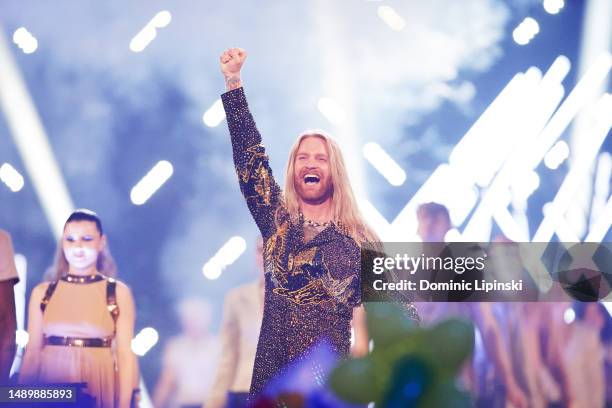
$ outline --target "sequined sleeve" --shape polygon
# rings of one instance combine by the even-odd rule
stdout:
[[[280,204],[281,191],[273,176],[261,137],[254,120],[249,110],[243,88],[238,88],[222,95],[222,100],[226,114],[228,126],[230,131],[234,162],[239,181],[241,191],[247,203],[249,209],[264,238],[271,236],[275,230],[275,213]]]

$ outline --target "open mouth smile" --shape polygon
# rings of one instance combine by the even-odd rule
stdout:
[[[305,184],[317,184],[320,182],[320,178],[318,175],[310,173],[307,173],[303,178]]]

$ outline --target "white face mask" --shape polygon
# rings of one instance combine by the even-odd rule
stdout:
[[[96,263],[98,257],[98,253],[95,249],[83,247],[75,247],[71,248],[64,249],[64,254],[68,263],[73,267],[79,269],[85,269]]]

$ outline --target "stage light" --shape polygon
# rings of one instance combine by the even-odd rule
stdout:
[[[405,21],[402,16],[397,13],[392,7],[388,6],[378,6],[378,15],[389,27],[395,31],[400,31],[404,29],[406,25]]]
[[[560,236],[560,227],[565,228],[566,221],[563,217],[568,208],[574,199],[574,195],[587,175],[612,125],[612,118],[607,113],[612,111],[612,94],[603,94],[591,110],[596,113],[602,113],[601,117],[595,117],[591,126],[581,139],[584,147],[572,166],[560,187],[547,213],[535,233],[533,241],[538,242],[548,242],[556,231],[562,240],[570,242]],[[612,64],[612,58],[608,61]]]
[[[319,111],[332,123],[336,125],[342,124],[345,120],[345,114],[343,110],[335,100],[331,98],[327,97],[323,97],[319,99],[317,106]]]
[[[564,6],[565,5],[564,0],[544,0],[543,2],[543,6],[546,12],[553,15],[559,13],[560,11]]]
[[[572,309],[574,308],[569,308],[565,310],[563,317],[564,321],[566,324],[570,324],[574,322],[576,316],[575,315],[575,311]]]
[[[612,221],[612,197],[610,197],[607,202],[607,203],[596,219],[591,223],[590,227],[589,232],[585,239],[585,242],[602,242],[611,226]]]
[[[526,17],[513,31],[513,38],[516,43],[520,45],[525,45],[529,43],[535,36],[540,31],[538,22],[534,19],[530,17]]]
[[[462,242],[463,238],[462,235],[457,228],[452,228],[446,233],[444,237],[444,241],[449,243],[454,242]]]
[[[390,235],[391,231],[389,222],[385,218],[369,200],[365,199],[361,199],[359,202],[359,208],[361,213],[368,224],[374,229],[376,233],[382,241],[395,241],[392,235]]]
[[[147,327],[143,329],[132,339],[131,344],[132,351],[137,355],[142,357],[158,342],[159,338],[158,332],[153,328]]]
[[[241,236],[235,236],[230,238],[202,268],[202,273],[207,279],[214,280],[219,278],[225,268],[235,262],[246,249],[246,241]]]
[[[30,54],[36,51],[38,45],[38,41],[25,27],[21,27],[14,31],[13,38],[13,42],[26,54]]]
[[[513,215],[508,212],[507,207],[511,199],[519,198],[517,194],[510,196],[508,188],[517,184],[516,174],[527,174],[535,168],[531,153],[539,150],[538,146],[541,142],[537,136],[545,126],[565,94],[561,82],[569,71],[570,61],[564,56],[558,56],[543,76],[532,67],[524,74],[517,74],[478,120],[452,152],[450,162],[455,170],[465,172],[481,186],[486,186],[482,198],[463,231],[463,236],[470,240],[476,241],[490,239],[492,216],[505,234],[513,239],[528,240],[529,235],[526,220],[524,209],[518,211]],[[480,163],[481,159],[475,153],[487,158],[485,163],[497,164],[481,168]],[[518,192],[523,192],[523,198],[533,191],[519,186]],[[485,145],[485,153],[479,149]],[[547,151],[543,151],[537,163]]]
[[[157,28],[162,28],[167,26],[171,21],[172,17],[170,12],[166,10],[165,10],[158,12],[151,21],[152,21],[152,25]]]
[[[515,179],[513,180],[512,187],[513,192],[522,200],[526,200],[539,188],[540,184],[540,177],[534,170],[522,171],[524,172],[517,173]]]
[[[601,83],[607,76],[609,70],[612,65],[612,55],[606,52],[600,55],[589,68],[548,122],[537,139],[536,147],[531,154],[524,156],[525,164],[535,169],[546,153],[566,129],[577,114],[581,110],[596,91]]]
[[[612,178],[612,156],[609,152],[604,152],[599,155],[597,163],[595,175],[595,179],[591,209],[589,231],[594,227],[595,223],[599,218],[606,205],[606,202],[610,193],[610,181]],[[612,216],[610,218],[612,221]]]
[[[219,125],[225,118],[225,113],[221,99],[216,100],[212,105],[203,115],[203,121],[206,126],[211,127],[215,127]]]
[[[13,166],[8,163],[4,163],[0,168],[0,180],[13,192],[18,192],[23,188],[24,184],[24,178]]]
[[[371,142],[364,145],[362,150],[364,156],[387,180],[392,186],[400,186],[406,181],[406,173],[397,163],[378,143]]]
[[[165,27],[171,22],[172,17],[170,12],[166,10],[157,13],[131,40],[129,46],[130,50],[134,52],[141,52],[146,48],[157,35],[157,29]]]
[[[215,260],[211,259],[203,266],[202,271],[203,275],[208,279],[210,280],[214,280],[218,279],[221,275],[223,270],[221,266],[218,262],[215,262]]]
[[[28,174],[30,182],[36,193],[54,236],[61,236],[64,223],[67,217],[74,208],[71,198],[60,169],[35,106],[8,45],[2,27],[0,27],[0,82],[0,108],[4,111],[7,126],[19,153],[24,167]]]
[[[610,316],[612,316],[612,302],[602,302],[602,303],[607,310]]]
[[[18,347],[22,348],[26,347],[26,346],[29,341],[29,335],[27,331],[22,329],[18,329],[15,333],[15,341]]]
[[[161,160],[132,188],[130,196],[134,205],[142,205],[173,175],[173,167],[171,163],[165,160]]]
[[[568,144],[564,141],[558,141],[549,151],[544,158],[544,162],[546,166],[550,169],[555,170],[569,157],[569,148]]]

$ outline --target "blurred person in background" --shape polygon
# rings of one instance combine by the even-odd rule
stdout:
[[[94,399],[93,406],[101,408],[129,408],[133,401],[138,370],[136,357],[131,349],[131,341],[133,337],[135,314],[134,302],[129,288],[123,283],[101,273],[107,269],[115,270],[112,259],[104,255],[107,242],[99,217],[93,211],[81,209],[72,213],[66,221],[56,257],[53,281],[41,283],[34,288],[29,301],[28,322],[28,332],[29,338],[19,376],[19,382],[23,384],[86,383],[85,393]]]
[[[563,348],[562,367],[566,396],[567,408],[598,408],[606,406],[605,363],[606,352],[603,338],[604,330],[609,323],[610,315],[602,304],[598,302],[575,302],[573,306],[575,314],[575,319],[570,325],[567,342]]]
[[[258,279],[229,291],[225,297],[220,335],[222,348],[214,382],[208,399],[202,408],[219,408],[226,407],[231,408],[246,407],[246,400],[249,392],[261,322],[263,317],[264,285],[263,241],[260,237],[257,241],[255,262]]]
[[[546,360],[546,352],[544,346],[547,334],[547,328],[551,325],[548,305],[544,303],[528,302],[516,302],[503,304],[507,309],[511,327],[511,348],[514,374],[521,389],[527,397],[529,407],[544,408],[560,403],[563,397],[561,385],[554,375]],[[553,324],[565,324],[561,318]]]
[[[10,235],[5,230],[0,230],[0,385],[8,383],[10,370],[14,359],[16,348],[15,338],[16,326],[16,317],[14,291],[14,286],[19,280],[14,261],[14,254],[13,247]]]
[[[176,306],[181,328],[180,334],[168,340],[162,355],[162,367],[160,376],[153,395],[153,403],[156,408],[170,407],[191,408],[200,408],[212,392],[212,387],[220,351],[219,339],[209,331],[213,311],[211,305],[206,299],[198,298],[184,298]]]
[[[477,406],[490,407],[504,407],[509,402],[515,407],[527,407],[527,398],[515,379],[510,352],[507,322],[502,317],[510,311],[505,305],[483,302],[430,302],[416,303],[425,325],[433,325],[442,320],[453,317],[463,317],[473,322],[478,335],[471,361],[463,369],[461,377],[464,386],[473,396]],[[449,210],[441,203],[429,202],[420,205],[417,209],[417,233],[425,245],[424,252],[433,251],[430,256],[440,256],[445,247],[445,239],[452,226]],[[429,279],[436,279],[432,275]]]

